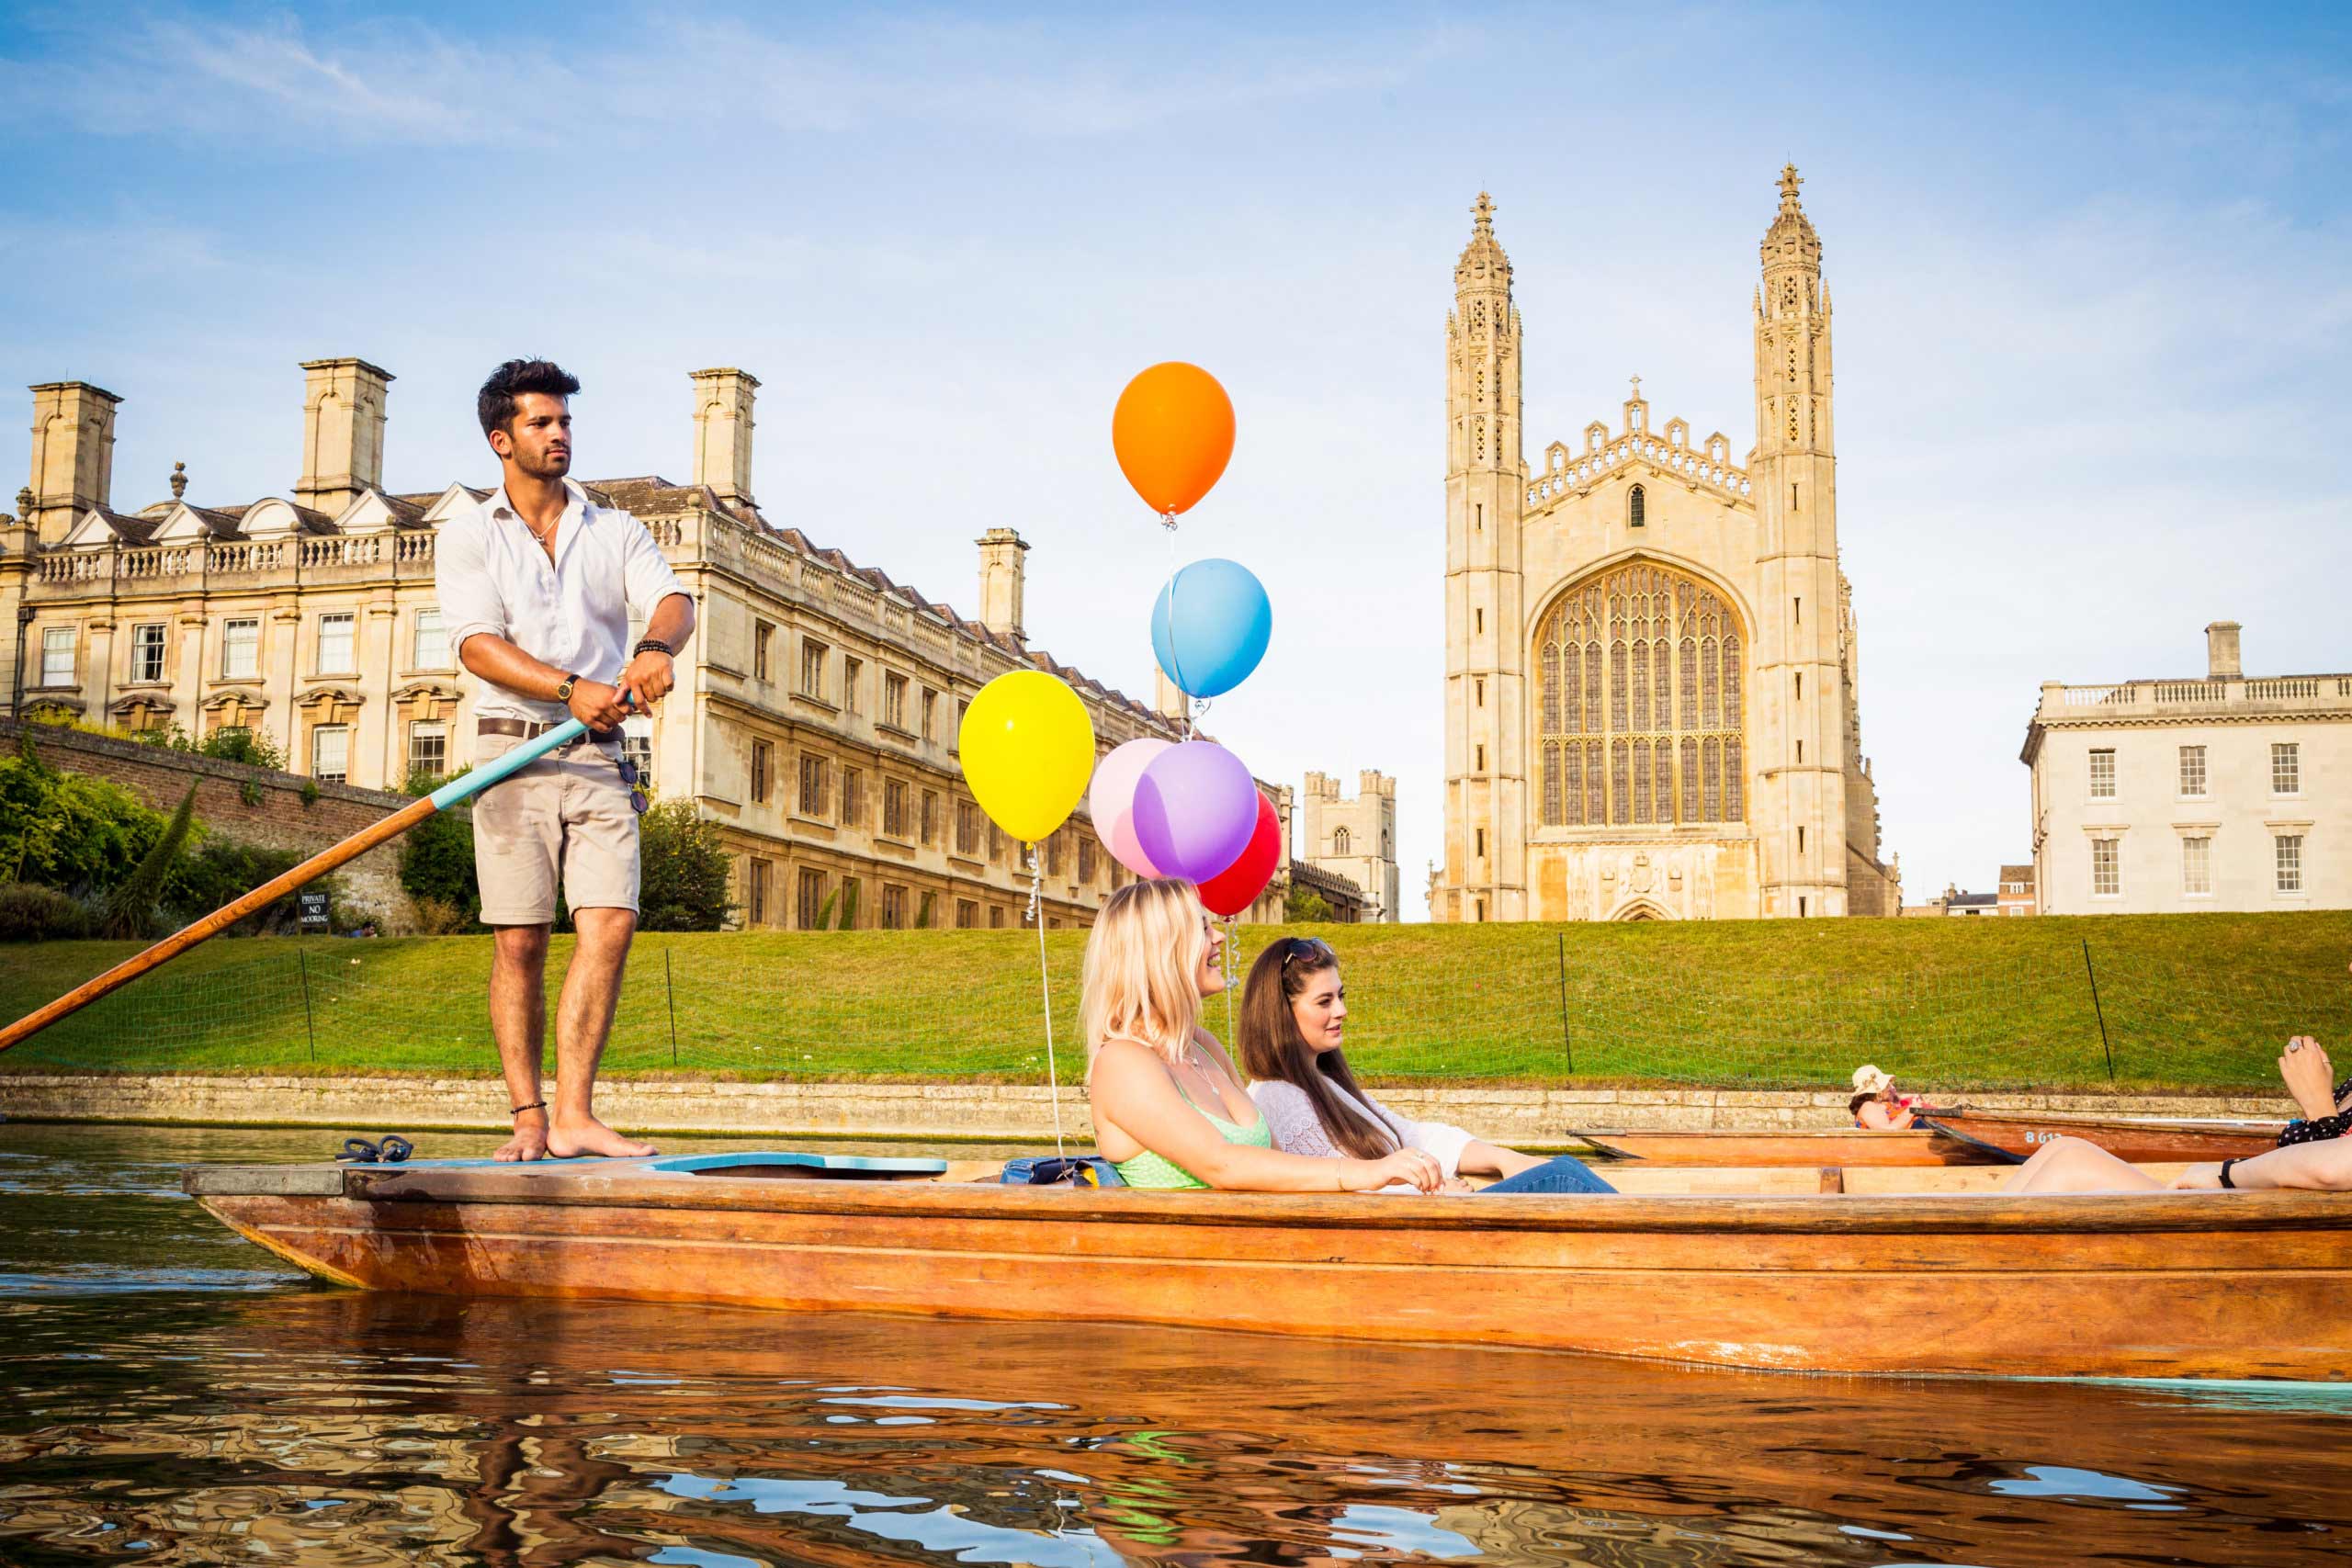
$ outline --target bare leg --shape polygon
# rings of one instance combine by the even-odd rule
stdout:
[[[2101,1148],[2084,1140],[2068,1137],[2044,1146],[2014,1173],[2001,1190],[2017,1194],[2034,1194],[2138,1191],[2163,1190],[2166,1185]]]
[[[491,1018],[511,1106],[527,1105],[543,1099],[541,1073],[545,1027],[544,971],[549,928],[546,926],[500,926],[493,928],[493,962],[490,995]],[[494,1154],[502,1161],[536,1160],[547,1154],[549,1117],[545,1110],[525,1111],[514,1118],[514,1135]]]
[[[597,1120],[593,1111],[594,1081],[616,1007],[624,968],[636,924],[635,913],[625,908],[592,908],[572,911],[577,939],[560,998],[558,1020],[558,1079],[555,1117],[548,1136],[548,1151],[560,1158],[589,1154],[629,1158],[656,1153],[651,1145],[625,1138]]]

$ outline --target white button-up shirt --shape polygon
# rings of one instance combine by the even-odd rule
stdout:
[[[435,588],[452,649],[476,633],[492,633],[556,669],[609,684],[616,682],[628,660],[630,618],[647,619],[662,598],[684,591],[645,526],[628,512],[595,506],[578,483],[565,480],[570,499],[555,527],[552,559],[501,488],[473,513],[452,518],[439,527],[435,547]],[[557,723],[569,716],[563,703],[530,699],[484,680],[474,705],[477,716]]]

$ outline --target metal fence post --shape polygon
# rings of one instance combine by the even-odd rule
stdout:
[[[2082,943],[2086,973],[2095,1010],[2098,1021],[2110,1084],[2114,1081],[2115,1073],[2110,1044],[2100,1002],[2088,943],[2086,937]]]
[[[675,1019],[674,983],[671,949],[664,944],[665,996],[667,1003],[673,1068],[678,1063],[678,1049]]]
[[[316,1061],[315,1031],[310,986],[308,980],[306,951],[298,947],[298,957],[304,1006],[310,1060],[313,1065]]]
[[[1569,1028],[1565,957],[1565,931],[1557,933],[1558,953],[1558,976],[1561,1025],[1566,1068],[1569,1073],[1574,1071],[1573,1049]]]

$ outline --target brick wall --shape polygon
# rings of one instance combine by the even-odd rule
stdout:
[[[303,789],[312,782],[296,774],[97,736],[56,726],[28,725],[41,760],[60,771],[101,777],[126,787],[151,807],[167,813],[175,809],[192,779],[198,784],[195,816],[208,829],[242,842],[308,855],[322,851],[410,803],[407,796],[332,784],[316,784],[316,798],[305,805]],[[415,911],[398,881],[401,841],[397,840],[376,848],[334,873],[344,890],[339,908],[346,915],[364,913],[377,918],[389,933],[413,930]],[[0,739],[13,753],[19,726],[0,719]],[[249,783],[259,791],[254,804],[245,800]]]

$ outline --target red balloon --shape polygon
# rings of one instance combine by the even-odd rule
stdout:
[[[1198,897],[1204,907],[1220,917],[1234,918],[1247,910],[1270,882],[1280,860],[1281,836],[1279,820],[1272,804],[1261,793],[1258,796],[1258,817],[1250,843],[1228,868],[1197,886]]]

